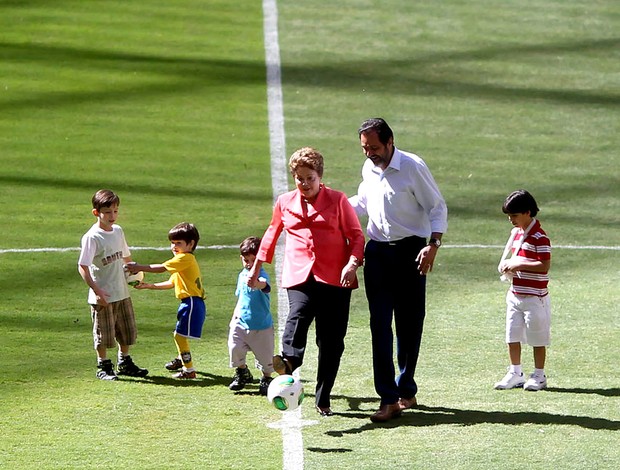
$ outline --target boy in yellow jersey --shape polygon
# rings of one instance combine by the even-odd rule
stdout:
[[[174,340],[177,347],[178,356],[165,365],[166,369],[173,371],[181,369],[174,377],[181,379],[195,379],[196,375],[189,346],[189,339],[200,339],[206,314],[200,268],[193,253],[199,242],[199,233],[195,226],[186,222],[177,225],[170,230],[168,235],[174,257],[161,264],[142,265],[134,262],[126,264],[126,269],[133,274],[141,271],[145,272],[160,273],[167,272],[171,273],[169,280],[152,284],[146,283],[141,283],[134,287],[138,289],[152,289],[157,290],[174,288],[176,297],[181,301],[177,314],[177,321],[174,333]]]

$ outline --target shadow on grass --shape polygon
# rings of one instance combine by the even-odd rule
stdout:
[[[150,375],[144,378],[121,377],[120,380],[138,382],[150,385],[181,387],[207,387],[224,386],[227,388],[231,381],[231,376],[222,376],[204,372],[196,371],[198,378],[189,380],[185,379],[176,379],[172,377],[172,374],[168,375]],[[247,384],[243,390],[235,391],[233,395],[260,396],[258,380],[254,380],[251,384]]]
[[[198,189],[194,188],[164,187],[158,187],[146,184],[129,183],[118,180],[109,185],[122,194],[153,194],[176,197],[196,197],[214,199],[260,201],[272,201],[271,189],[247,189],[243,188],[237,189],[230,188],[225,190],[206,188]],[[38,188],[60,188],[93,191],[91,190],[98,187],[102,184],[94,180],[79,180],[54,176],[41,177],[30,175],[0,175],[0,183]]]
[[[344,448],[324,448],[312,447],[308,447],[307,450],[311,452],[322,453],[345,453],[354,451],[352,449]]]
[[[361,426],[346,430],[325,432],[330,436],[339,437],[349,434],[356,434],[375,429],[378,427],[391,428],[406,426],[418,427],[433,426],[449,424],[467,426],[482,424],[494,424],[517,425],[531,424],[540,425],[567,425],[596,430],[607,430],[616,431],[620,430],[620,421],[594,417],[534,412],[517,412],[466,410],[443,407],[433,407],[420,405],[414,410],[404,412],[401,417],[384,423],[377,424],[369,422]],[[368,420],[370,412],[359,412],[355,410],[351,412],[336,413],[343,417]]]
[[[526,61],[534,57],[557,57],[557,55],[599,53],[615,50],[620,43],[617,38],[533,44],[513,44],[450,52],[414,55],[393,60],[387,60],[370,68],[368,59],[306,65],[300,64],[283,65],[282,70],[285,81],[295,86],[307,86],[311,84],[332,89],[383,89],[389,87],[395,93],[406,95],[472,97],[501,100],[526,100],[614,107],[620,102],[620,97],[612,91],[523,87],[504,84],[491,85],[483,72],[469,74],[469,80],[465,79],[466,66],[473,61]],[[6,100],[0,103],[0,109],[22,110],[31,108],[68,106],[84,102],[116,101],[141,96],[158,96],[178,93],[179,88],[201,90],[209,86],[234,84],[241,86],[256,83],[264,83],[265,74],[263,61],[231,60],[166,56],[95,50],[78,47],[0,42],[0,51],[4,61],[44,66],[61,64],[65,67],[85,67],[105,73],[116,72],[156,74],[169,78],[163,83],[132,82],[124,88],[118,86],[104,91],[57,92],[34,95],[15,100]]]
[[[564,388],[550,387],[545,390],[548,392],[562,393],[583,394],[592,394],[609,397],[620,397],[620,388],[598,389],[576,388]]]
[[[228,377],[202,372],[197,371],[198,378],[194,379],[176,379],[171,376],[173,375],[150,375],[144,378],[134,378],[122,376],[121,380],[137,382],[150,385],[170,386],[179,387],[207,387],[228,385],[231,379]]]

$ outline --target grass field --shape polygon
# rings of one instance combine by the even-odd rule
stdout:
[[[444,1],[278,1],[287,156],[299,146],[314,145],[326,156],[325,183],[350,194],[356,189],[363,160],[355,129],[364,118],[381,115],[393,126],[398,147],[418,153],[427,161],[447,201],[451,223],[429,284],[427,323],[418,371],[420,408],[383,426],[367,420],[378,404],[372,381],[367,305],[362,290],[354,292],[347,346],[333,399],[334,417],[320,420],[312,408],[316,351],[312,344],[302,373],[309,397],[301,412],[304,468],[380,468],[471,469],[510,468],[619,469],[620,370],[618,366],[620,253],[619,62],[620,7],[615,1]],[[177,303],[170,292],[136,292],[133,296],[140,334],[132,356],[152,373],[147,380],[96,381],[85,285],[76,270],[78,240],[92,223],[89,199],[99,187],[110,187],[122,195],[120,222],[132,247],[167,247],[167,229],[185,219],[200,227],[203,246],[236,246],[246,235],[261,234],[270,219],[272,199],[261,2],[189,1],[0,1],[0,418],[0,468],[140,468],[279,469],[288,460],[277,424],[281,417],[252,386],[239,393],[231,393],[226,340],[239,262],[236,249],[203,249],[198,252],[207,291],[208,318],[203,340],[193,344],[200,380],[178,383],[161,366],[175,354],[171,335]],[[552,271],[553,341],[548,360],[549,390],[538,393],[492,391],[507,363],[503,334],[503,286],[494,271],[501,249],[481,246],[503,246],[510,227],[500,210],[504,196],[520,186],[533,192],[541,206],[540,218],[554,245]],[[157,250],[133,250],[137,262],[162,262],[170,253]],[[532,368],[531,349],[524,348],[524,368]],[[50,247],[69,251],[9,251]]]

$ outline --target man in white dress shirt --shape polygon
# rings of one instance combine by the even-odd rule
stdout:
[[[368,216],[367,233],[369,239],[365,249],[364,274],[366,294],[369,303],[375,389],[381,399],[380,409],[369,418],[374,422],[385,422],[399,416],[403,410],[416,406],[417,385],[414,376],[419,352],[425,314],[426,276],[432,269],[442,236],[447,229],[447,207],[435,181],[424,161],[416,155],[395,148],[393,131],[381,117],[364,121],[358,131],[362,149],[367,159],[362,168],[362,181],[357,194],[349,199],[357,214]],[[396,333],[397,359],[399,371],[397,377],[393,359],[393,319]]]

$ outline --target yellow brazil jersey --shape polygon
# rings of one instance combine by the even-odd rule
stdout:
[[[171,259],[163,263],[167,271],[171,273],[170,281],[175,285],[175,295],[178,299],[182,299],[195,296],[204,298],[204,290],[202,284],[200,268],[195,257],[192,253],[178,253]]]

